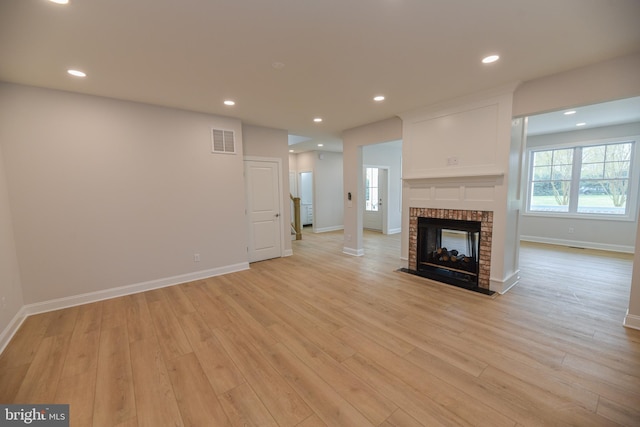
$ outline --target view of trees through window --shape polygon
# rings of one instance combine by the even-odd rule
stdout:
[[[581,147],[565,148],[532,152],[529,211],[622,215],[626,214],[629,189],[629,178],[633,148],[633,142],[616,143]]]
[[[378,168],[365,168],[365,207],[366,211],[378,211]]]

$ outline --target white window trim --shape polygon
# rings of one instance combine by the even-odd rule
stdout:
[[[631,222],[636,222],[638,205],[640,198],[639,192],[640,170],[640,135],[633,135],[631,136],[626,136],[580,141],[581,140],[556,144],[544,145],[528,148],[526,152],[527,178],[526,193],[524,197],[525,208],[523,214],[525,216],[576,219],[586,219]],[[531,211],[530,206],[531,190],[533,169],[532,166],[532,153],[540,151],[563,149],[593,146],[626,142],[633,142],[633,150],[630,167],[629,182],[629,193],[627,201],[628,209],[626,214],[622,215],[614,215],[596,214],[572,212],[549,212]],[[576,178],[572,176],[572,182]]]

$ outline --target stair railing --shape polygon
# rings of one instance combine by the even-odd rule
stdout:
[[[297,240],[302,240],[302,229],[300,215],[300,197],[293,197],[290,193],[290,198],[292,202],[293,210],[294,214],[293,216],[294,220],[291,224],[292,230],[295,234]]]

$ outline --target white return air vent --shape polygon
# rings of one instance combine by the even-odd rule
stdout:
[[[229,130],[211,129],[212,145],[212,153],[216,153],[235,154],[235,145],[234,132]]]

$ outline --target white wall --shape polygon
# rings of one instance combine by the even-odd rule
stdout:
[[[238,120],[117,100],[7,84],[0,84],[0,141],[4,156],[16,245],[25,303],[30,304],[121,287],[182,278],[212,275],[247,268],[246,235],[241,124]],[[237,155],[211,154],[210,127],[235,130]],[[194,262],[194,253],[199,253],[201,262]]]
[[[345,207],[344,216],[344,241],[343,252],[352,255],[359,256],[364,255],[363,240],[363,222],[364,200],[363,171],[363,151],[362,147],[375,144],[399,140],[403,139],[402,134],[402,122],[400,118],[394,117],[388,119],[354,128],[344,131],[342,135],[343,139],[343,161],[344,185],[342,199]],[[347,200],[347,193],[352,193],[351,204]]]
[[[634,248],[637,224],[637,210],[630,220],[608,220],[573,217],[553,217],[527,214],[523,214],[521,221],[521,239],[524,240],[566,245],[627,252],[633,252]],[[527,138],[527,148],[545,147],[557,144],[573,144],[601,140],[609,138],[621,138],[640,135],[640,123],[627,124],[551,134],[531,136]],[[636,148],[636,158],[640,161],[640,150]],[[573,229],[573,233],[569,233],[569,228]]]
[[[313,185],[313,172],[301,172],[299,175],[299,179],[300,183],[299,186],[300,190],[299,193],[300,201],[302,205],[313,205],[314,192]]]
[[[314,168],[315,168],[317,152],[313,151],[309,151],[311,152],[306,152],[295,155],[297,159],[296,165],[298,173],[303,172],[313,172]]]
[[[514,95],[514,102],[513,115],[519,117],[567,108],[574,107],[636,96],[640,96],[640,52],[621,57],[556,74],[528,81],[519,86]]]
[[[302,172],[312,172],[313,200],[313,232],[323,232],[343,229],[344,206],[342,197],[343,175],[343,157],[342,153],[316,151],[311,151],[289,156],[296,158],[290,161],[295,164],[297,176]]]
[[[0,145],[0,353],[8,339],[18,326],[19,320],[17,316],[23,305],[23,299],[19,268],[14,238],[13,223],[9,206],[9,201],[2,148]],[[0,142],[4,135],[4,129],[0,126]]]
[[[243,125],[242,128],[244,156],[254,156],[275,159],[279,159],[281,163],[281,169],[282,215],[282,236],[281,240],[284,245],[284,254],[291,254],[290,222],[291,224],[289,178],[288,173],[289,169],[288,134],[286,130],[276,129],[257,126]]]
[[[394,142],[365,146],[363,149],[363,163],[368,166],[388,168],[389,174],[388,200],[386,201],[388,209],[387,226],[390,234],[400,232],[401,228],[401,194],[402,182],[401,178],[402,172],[402,141],[396,141]]]
[[[343,185],[343,157],[342,153],[329,152],[316,152],[314,173],[313,177],[314,191],[314,205],[313,203],[314,217],[313,226],[314,232],[322,232],[343,229],[344,209],[344,205],[342,193]]]

